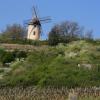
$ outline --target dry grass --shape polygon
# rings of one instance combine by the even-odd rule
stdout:
[[[35,87],[26,87],[28,88],[20,87],[11,88],[5,87],[6,88],[2,87],[4,88],[0,88],[0,100],[68,100],[68,97],[69,93],[73,93],[74,90],[75,94],[73,95],[77,94],[79,99],[77,100],[100,100],[100,89],[98,88],[87,88],[81,89],[83,88],[79,88],[72,90],[74,89],[70,89],[70,90],[66,88],[59,89],[55,88],[57,89],[53,88],[46,88],[48,89],[44,88],[40,89]]]

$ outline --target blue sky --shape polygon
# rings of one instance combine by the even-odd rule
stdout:
[[[94,34],[93,34],[95,38],[100,38],[100,4],[100,0],[0,0],[0,31],[4,30],[7,25],[15,23],[22,24],[23,26],[24,20],[30,19],[32,15],[32,9],[31,9],[33,5],[35,5],[37,6],[39,11],[38,12],[40,17],[51,16],[52,20],[51,23],[43,24],[43,30],[45,34],[44,38],[46,35],[50,30],[53,26],[55,24],[66,20],[78,22],[80,26],[84,26],[87,30],[90,29],[92,29],[94,32]]]

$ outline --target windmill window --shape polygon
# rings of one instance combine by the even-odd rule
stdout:
[[[35,31],[34,30],[33,35],[35,35]]]

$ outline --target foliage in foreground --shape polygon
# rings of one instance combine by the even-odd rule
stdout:
[[[85,41],[78,41],[65,45],[67,44],[59,44],[58,46],[54,47],[48,47],[46,50],[45,48],[41,50],[34,50],[34,52],[32,52],[28,53],[26,58],[23,62],[19,60],[14,62],[9,66],[13,69],[8,73],[6,73],[3,80],[1,81],[0,81],[2,85],[8,85],[12,86],[19,85],[34,85],[42,87],[49,87],[47,86],[58,87],[67,86],[68,88],[75,87],[85,87],[96,86],[100,86],[100,62],[99,64],[100,58],[100,46],[95,44],[90,43]],[[78,66],[79,65],[81,66]]]

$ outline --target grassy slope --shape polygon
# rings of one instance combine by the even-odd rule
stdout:
[[[34,52],[28,54],[28,56],[25,61],[18,61],[14,62],[11,66],[12,70],[4,76],[3,84],[5,83],[11,85],[18,85],[22,84],[27,85],[49,86],[60,87],[64,86],[71,87],[83,87],[88,86],[86,87],[93,86],[100,86],[100,45],[95,44],[84,41],[76,41],[66,45],[60,44],[58,46],[54,47],[48,47],[48,49],[34,50]],[[82,64],[88,65],[92,67],[91,69],[83,67],[82,68]],[[81,67],[80,68],[78,67],[79,63]]]

